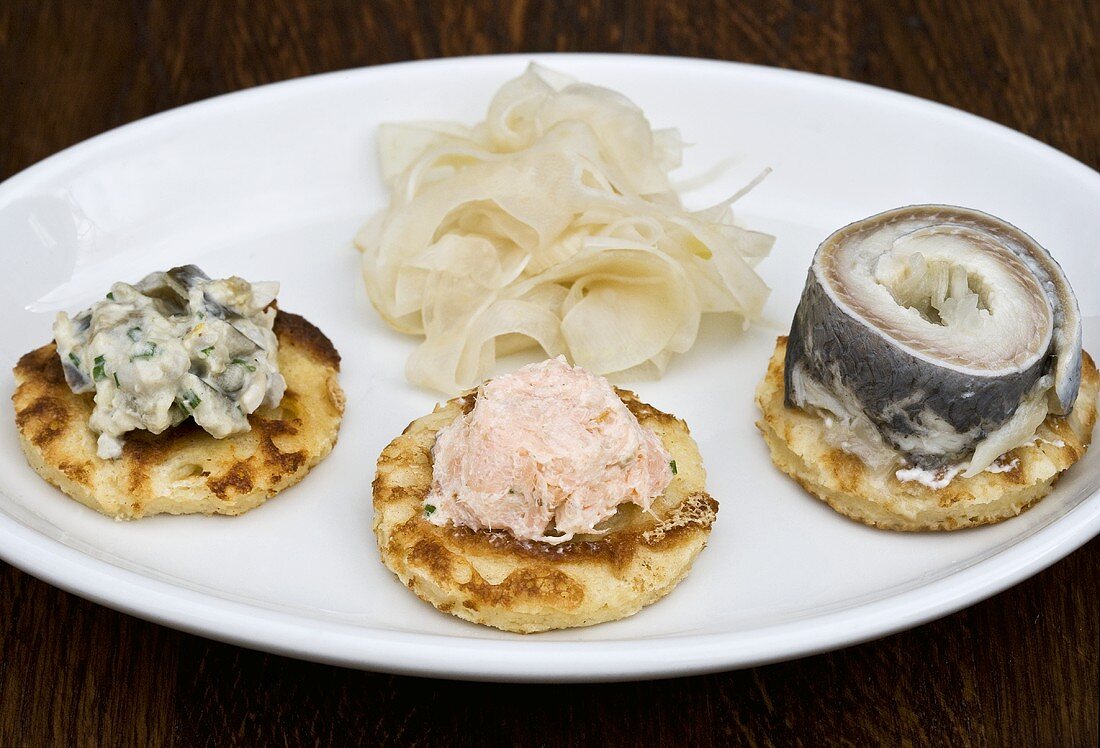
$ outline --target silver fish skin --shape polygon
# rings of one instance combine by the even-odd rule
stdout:
[[[1004,427],[1025,404],[1044,397],[1043,413],[1067,414],[1072,408],[1080,385],[1081,323],[1077,302],[1063,272],[1047,251],[1021,230],[988,214],[955,206],[919,205],[896,209],[850,224],[831,235],[817,249],[789,335],[785,364],[785,398],[787,406],[819,405],[823,397],[839,410],[870,423],[886,447],[895,451],[901,463],[936,471],[969,460],[988,437]],[[963,292],[979,299],[966,324],[940,321],[930,304],[898,297],[907,275],[938,263],[968,279]],[[1026,330],[1010,327],[1018,316]]]

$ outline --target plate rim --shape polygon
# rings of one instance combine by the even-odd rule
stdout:
[[[1034,532],[988,557],[907,590],[853,606],[764,627],[724,633],[678,635],[609,641],[549,641],[521,635],[499,639],[385,630],[336,621],[320,621],[194,590],[95,558],[36,531],[0,510],[0,558],[29,574],[69,592],[130,615],[223,642],[317,662],[408,675],[493,681],[530,682],[622,681],[697,674],[748,667],[797,658],[874,639],[939,618],[987,598],[1047,568],[1100,534],[1099,490]],[[222,94],[144,117],[79,142],[32,165],[0,183],[0,207],[26,186],[139,131],[170,126],[177,118],[200,117],[232,101],[292,94],[295,88],[323,87],[341,78],[384,76],[396,69],[541,62],[553,66],[555,61],[599,65],[625,60],[661,66],[738,70],[741,75],[801,80],[809,85],[922,109],[1006,138],[1070,169],[1100,190],[1100,173],[1061,151],[1004,125],[940,103],[874,85],[808,72],[714,59],[614,53],[539,53],[453,57],[382,64],[299,77]],[[645,659],[638,657],[639,643],[644,643]]]

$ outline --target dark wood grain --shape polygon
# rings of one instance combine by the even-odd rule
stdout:
[[[818,745],[822,744],[1097,745],[1100,716],[1100,541],[1094,541],[1033,579],[974,607],[920,628],[839,652],[740,672],[651,683],[581,686],[476,685],[377,675],[312,664],[228,646],[146,623],[78,599],[0,563],[0,745],[509,744]],[[0,2],[0,179],[91,135],[158,111],[240,88],[334,69],[435,56],[552,50],[633,52],[714,57],[806,70],[872,83],[957,106],[1027,133],[1097,168],[1100,162],[1100,4],[1092,2],[711,2],[656,0],[605,2],[307,2],[37,2]]]

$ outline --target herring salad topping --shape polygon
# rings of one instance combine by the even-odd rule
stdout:
[[[157,434],[190,418],[217,439],[250,430],[247,416],[262,406],[275,407],[281,400],[287,386],[277,364],[278,341],[272,329],[276,312],[271,305],[279,289],[276,282],[250,283],[238,277],[213,280],[193,264],[150,274],[136,284],[115,283],[105,299],[72,317],[59,313],[52,328],[66,381],[74,393],[95,392],[95,405],[88,425],[98,436],[98,456],[106,460],[120,457],[125,433],[139,428]]]

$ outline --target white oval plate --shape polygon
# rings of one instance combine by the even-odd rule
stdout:
[[[1085,346],[1100,350],[1100,256],[1094,249],[1100,230],[1100,174],[1032,139],[967,114],[896,93],[806,74],[708,61],[619,56],[566,55],[454,59],[342,72],[258,88],[171,111],[107,133],[46,160],[0,185],[0,237],[9,271],[0,276],[0,359],[12,366],[20,354],[49,340],[53,312],[83,308],[111,283],[183,262],[197,262],[213,275],[282,280],[281,306],[305,314],[330,336],[342,354],[347,412],[337,449],[304,482],[242,518],[157,516],[134,523],[116,523],[70,500],[37,478],[20,454],[7,397],[0,420],[0,555],[38,578],[125,612],[225,641],[314,660],[392,672],[481,679],[565,681],[643,678],[735,668],[803,655],[868,639],[944,615],[1014,584],[1064,556],[1100,531],[1100,454],[1092,451],[1039,506],[1001,525],[950,534],[898,534],[872,530],[833,513],[774,469],[754,424],[753,392],[777,335],[786,331],[817,242],[844,223],[896,206],[924,202],[954,203],[994,213],[1025,229],[1053,252],[1077,287],[1086,322]],[[674,361],[663,381],[635,383],[643,398],[686,419],[698,440],[721,511],[710,541],[691,574],[669,597],[625,621],[543,635],[511,635],[459,621],[419,601],[380,564],[371,531],[370,486],[378,453],[410,420],[430,410],[437,398],[405,383],[402,364],[416,341],[387,330],[366,301],[350,239],[362,221],[385,202],[374,153],[374,132],[382,121],[429,119],[479,120],[497,86],[521,72],[530,59],[622,92],[641,105],[656,127],[677,126],[690,144],[682,174],[689,177],[732,159],[722,178],[686,195],[692,207],[713,203],[770,165],[775,172],[737,206],[742,223],[779,237],[761,272],[774,291],[763,321],[742,336],[728,318],[708,319],[696,348]]]

